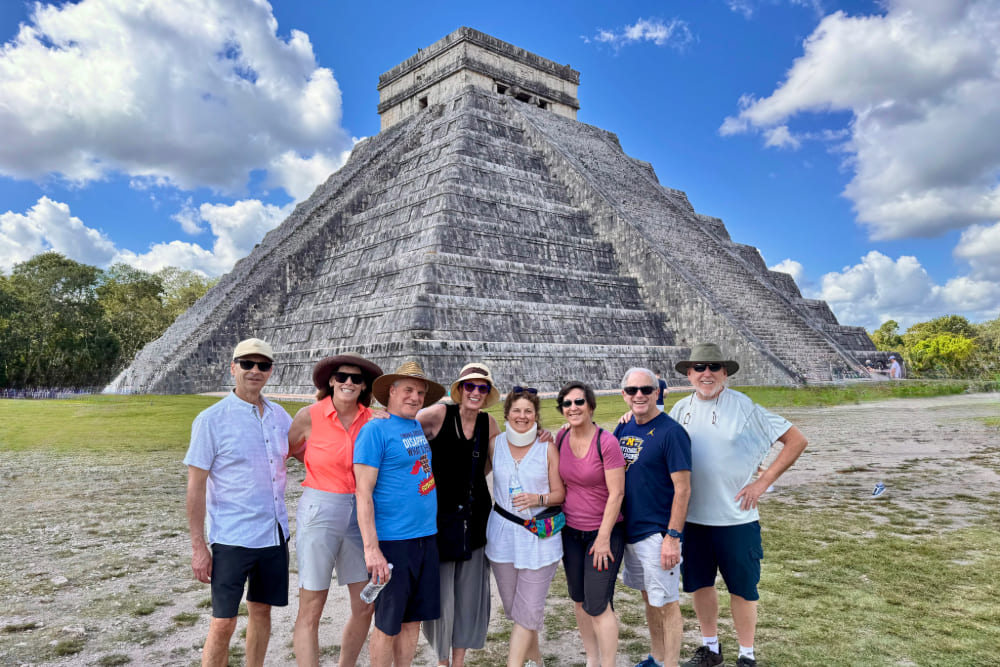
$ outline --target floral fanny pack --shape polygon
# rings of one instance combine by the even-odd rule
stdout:
[[[520,517],[508,511],[494,503],[493,509],[502,517],[523,527],[541,539],[547,538],[557,534],[565,527],[566,523],[565,515],[559,506],[550,507],[533,517],[529,518]]]

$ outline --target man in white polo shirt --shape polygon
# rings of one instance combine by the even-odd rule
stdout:
[[[290,416],[282,407],[266,399],[261,393],[272,372],[274,352],[267,342],[252,337],[237,344],[230,367],[236,385],[230,394],[198,415],[193,424],[191,442],[184,463],[188,466],[187,511],[192,547],[192,568],[198,581],[211,584],[212,616],[202,655],[202,666],[227,666],[229,643],[236,626],[238,608],[246,585],[249,617],[246,638],[246,662],[249,667],[263,666],[271,628],[271,607],[288,605],[288,517],[284,499]],[[206,542],[205,525],[207,511],[208,533]]]

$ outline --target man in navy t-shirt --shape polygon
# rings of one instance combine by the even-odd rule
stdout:
[[[657,409],[662,412],[664,409],[664,400],[668,391],[668,389],[666,381],[662,379],[662,374],[660,370],[656,370],[656,376],[658,387],[658,394],[656,402]]]
[[[656,403],[659,388],[656,376],[649,369],[633,368],[627,372],[622,382],[623,397],[631,411],[631,419],[620,424],[615,431],[626,462],[625,500],[623,504],[626,532],[626,547],[623,572],[623,583],[642,592],[651,639],[650,656],[636,667],[657,667],[678,665],[683,626],[679,605],[679,576],[681,531],[685,523],[690,492],[691,446],[690,439],[682,426],[658,409]]]

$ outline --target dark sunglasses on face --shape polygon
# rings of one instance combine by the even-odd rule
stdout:
[[[244,359],[239,359],[237,362],[241,369],[247,371],[251,370],[256,366],[262,372],[266,372],[270,371],[274,363],[270,361],[255,361]]]
[[[364,381],[364,375],[360,373],[350,373],[337,371],[332,375],[337,383],[346,383],[350,379],[354,385],[361,385]]]
[[[478,384],[471,382],[464,382],[462,386],[464,391],[469,393],[473,393],[478,390],[481,394],[488,394],[491,388],[489,384]]]
[[[532,387],[528,387],[514,386],[510,392],[514,394],[524,393],[537,394],[538,390]]]
[[[561,407],[567,408],[573,405],[582,406],[586,403],[586,398],[578,398],[573,400],[569,399],[564,399],[561,404]]]
[[[632,396],[636,395],[639,392],[647,396],[652,394],[656,389],[656,387],[647,385],[645,386],[625,386],[624,391],[627,395]]]
[[[706,368],[712,372],[718,372],[723,368],[723,364],[719,363],[697,363],[690,366],[695,372],[700,373],[704,372]]]

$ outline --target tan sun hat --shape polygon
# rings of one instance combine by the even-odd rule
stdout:
[[[417,361],[406,361],[394,373],[382,375],[373,381],[372,392],[374,396],[383,406],[387,406],[390,386],[397,380],[410,378],[422,380],[427,383],[427,390],[424,401],[424,407],[434,404],[444,396],[446,391],[443,386],[429,379]]]
[[[233,351],[232,359],[235,359],[250,355],[258,355],[266,357],[273,362],[275,357],[272,347],[266,342],[258,338],[250,338],[239,342]]]
[[[740,367],[737,361],[725,359],[718,345],[713,343],[695,345],[691,350],[689,360],[678,362],[675,366],[675,370],[682,375],[686,375],[689,367],[695,364],[702,363],[722,363],[727,371],[727,375],[731,376],[736,374]]]
[[[496,387],[491,374],[489,367],[482,363],[474,362],[466,365],[462,368],[459,374],[459,378],[451,385],[449,396],[455,403],[461,403],[460,386],[463,382],[479,379],[486,380],[490,386],[490,390],[484,402],[483,407],[487,408],[496,403],[500,400],[500,392]]]

